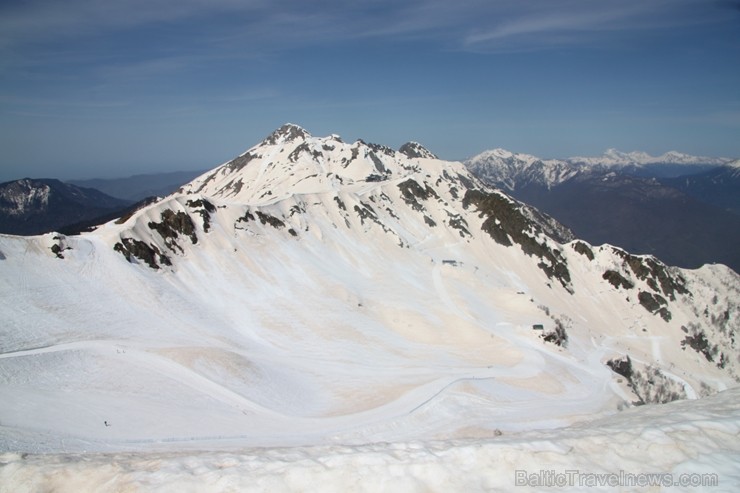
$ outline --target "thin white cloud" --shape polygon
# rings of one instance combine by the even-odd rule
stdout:
[[[15,6],[0,7],[0,49],[6,48],[6,60],[12,58],[16,64],[21,64],[29,51],[32,56],[38,56],[40,46],[49,49],[66,41],[120,34],[146,26],[161,27],[166,34],[153,49],[180,50],[193,58],[200,55],[212,57],[248,56],[356,39],[424,39],[446,49],[481,50],[525,46],[531,49],[545,49],[555,43],[589,43],[589,37],[583,34],[628,33],[635,30],[680,25],[697,21],[697,7],[704,6],[705,18],[719,19],[724,11],[706,5],[706,0],[625,0],[618,1],[570,0],[460,0],[454,3],[447,0],[367,0],[355,2],[324,0],[309,2],[298,0],[71,0],[64,1],[31,0]],[[92,49],[91,60],[97,55]]]
[[[628,38],[637,31],[657,30],[720,21],[721,16],[719,11],[697,0],[654,0],[649,2],[628,0],[617,2],[603,1],[599,2],[575,0],[566,2],[535,2],[533,8],[511,11],[509,16],[495,20],[484,28],[474,28],[463,38],[463,47],[470,49],[506,50],[524,47],[531,49],[545,49],[563,44],[587,44],[598,38]]]
[[[98,0],[68,0],[64,2],[41,0],[32,0],[16,6],[6,6],[0,13],[0,38],[4,44],[15,42],[32,41],[60,37],[75,37],[117,29],[128,28],[155,22],[171,22],[193,17],[216,13],[260,11],[268,3],[262,0],[214,0],[210,1],[198,0],[124,0],[120,1]]]
[[[614,28],[609,23],[620,19],[621,14],[613,12],[594,12],[569,14],[565,13],[548,13],[542,15],[526,17],[502,23],[489,30],[469,35],[465,39],[465,43],[469,45],[507,38],[536,34],[570,31],[594,31]]]
[[[111,101],[127,97],[138,110],[141,100],[171,96],[163,88],[195,73],[220,70],[232,63],[241,64],[242,60],[267,58],[283,50],[303,49],[357,39],[363,42],[414,39],[428,41],[440,48],[474,51],[509,51],[521,49],[547,49],[557,44],[584,43],[584,33],[620,32],[674,15],[657,15],[669,5],[683,5],[693,0],[624,0],[617,2],[582,0],[460,0],[454,3],[447,0],[368,0],[356,2],[325,0],[310,2],[299,0],[76,0],[60,1],[32,0],[17,7],[0,6],[0,69],[16,82],[6,93],[26,94],[27,80],[43,86],[46,97],[59,93],[71,101],[84,101],[84,95],[91,91]],[[254,89],[244,100],[274,98],[275,91],[266,80],[263,87]],[[144,32],[162,31],[163,35],[139,40],[137,29],[151,27]],[[29,107],[53,109],[41,99]],[[241,99],[241,94],[223,94],[227,98]],[[2,47],[11,47],[4,58]]]

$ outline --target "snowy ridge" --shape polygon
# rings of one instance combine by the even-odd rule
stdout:
[[[525,187],[532,184],[543,185],[551,187],[561,183],[589,169],[587,166],[574,164],[564,161],[552,159],[548,160],[543,160],[535,156],[507,151],[503,149],[488,150],[469,159],[465,163],[470,171],[486,183],[495,183],[504,190],[511,191]]]
[[[411,141],[404,144],[399,148],[399,152],[405,155],[410,158],[418,158],[433,159],[437,159],[437,156],[427,149],[421,144],[417,142]]]
[[[644,152],[636,151],[627,153],[611,148],[604,152],[603,156],[591,157],[572,157],[567,159],[567,162],[610,167],[639,166],[654,164],[673,164],[696,165],[711,165],[720,166],[729,163],[733,159],[718,157],[695,156],[675,151],[670,151],[658,156],[652,156]]]
[[[535,185],[551,188],[571,179],[591,173],[603,173],[628,169],[632,171],[649,166],[673,165],[696,166],[721,166],[730,165],[733,161],[727,158],[692,156],[674,151],[670,151],[659,156],[652,156],[643,152],[624,153],[615,149],[609,149],[600,157],[572,157],[564,160],[554,159],[542,159],[532,155],[512,152],[498,148],[482,152],[464,162],[471,172],[485,182],[495,184],[507,191],[513,191]]]
[[[616,414],[636,402],[648,403],[702,397],[736,386],[740,367],[736,337],[740,315],[740,277],[721,265],[689,271],[667,267],[655,259],[567,238],[556,222],[476,180],[462,164],[421,157],[360,141],[348,145],[336,136],[317,138],[295,125],[286,125],[239,157],[198,178],[169,197],[80,237],[50,235],[28,238],[0,236],[0,295],[4,324],[0,347],[0,402],[24,402],[23,406],[0,406],[0,451],[47,452],[180,450],[185,443],[198,447],[329,447],[355,447],[368,443],[477,439],[551,429]],[[17,465],[19,458],[9,454],[4,463]],[[454,441],[439,446],[457,450]]]
[[[286,124],[257,145],[233,160],[201,176],[182,188],[182,193],[195,193],[236,202],[255,205],[275,203],[294,194],[316,194],[348,189],[360,191],[374,188],[378,183],[393,179],[399,179],[419,172],[426,161],[434,159],[431,153],[419,145],[407,144],[402,148],[406,152],[397,152],[384,146],[366,143],[360,140],[352,144],[345,144],[337,134],[324,138],[313,137],[300,127],[292,124]]]
[[[726,164],[726,166],[730,171],[731,176],[735,178],[740,178],[740,159],[739,159]]]
[[[692,164],[692,159],[683,159],[684,163],[652,163],[643,156],[639,159],[649,164],[634,164],[640,156],[624,157],[620,160],[583,162],[552,160],[541,160],[533,156],[495,149],[473,157],[465,163],[471,173],[488,185],[499,188],[557,218],[592,243],[608,242],[624,246],[635,251],[652,253],[667,262],[689,268],[695,268],[707,263],[722,263],[740,272],[738,218],[732,214],[740,209],[737,168],[708,164]],[[701,242],[688,240],[689,234],[676,236],[678,231],[690,232],[691,237],[701,238]],[[668,154],[674,161],[682,161],[676,153]]]

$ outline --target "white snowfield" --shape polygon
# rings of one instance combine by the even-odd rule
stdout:
[[[213,449],[205,451],[183,445],[177,452],[29,455],[14,453],[0,454],[0,492],[54,491],[59,493],[140,491],[159,492],[307,492],[383,492],[598,491],[692,491],[735,492],[740,481],[740,440],[740,415],[738,390],[732,390],[698,401],[686,401],[627,410],[613,417],[558,430],[538,431],[478,439],[381,443],[351,446],[329,445],[282,448],[235,449],[236,444],[200,444]]]
[[[296,126],[285,126],[259,145],[119,224],[112,222],[81,236],[0,237],[0,453],[0,491],[487,491],[493,489],[541,490],[535,485],[517,488],[513,471],[576,467],[585,472],[705,472],[719,475],[720,490],[738,482],[738,353],[736,343],[740,278],[722,265],[691,271],[651,266],[658,274],[644,275],[636,266],[653,260],[629,255],[608,245],[593,248],[580,241],[561,245],[532,230],[539,248],[558,253],[551,258],[528,254],[516,242],[508,247],[481,229],[492,227],[483,207],[471,203],[466,191],[477,187],[512,211],[519,205],[478,183],[461,164],[413,157],[361,142],[346,145],[336,136],[315,139]],[[628,355],[636,372],[652,375],[640,392],[669,389],[690,400],[722,392],[705,399],[625,410],[640,398],[605,362]],[[661,297],[669,318],[647,309],[638,292]],[[709,342],[708,357],[681,342],[700,333]],[[568,332],[564,347],[542,340],[559,325]],[[605,280],[607,270],[634,284],[630,289]],[[547,275],[556,261],[567,266],[568,277]],[[687,291],[668,294],[665,286],[680,279]]]

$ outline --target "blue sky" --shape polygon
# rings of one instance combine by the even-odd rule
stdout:
[[[600,154],[609,147],[659,154],[671,150],[702,155],[740,157],[740,0],[503,0],[375,0],[351,2],[334,0],[65,0],[6,0],[0,6],[0,182],[23,177],[84,178],[126,176],[137,173],[211,168],[235,156],[286,122],[297,123],[315,135],[341,134],[347,142],[359,138],[396,147],[409,140],[417,140],[445,159],[462,159],[496,146],[549,158]]]

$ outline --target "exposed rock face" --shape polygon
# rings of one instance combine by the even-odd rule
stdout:
[[[475,190],[467,190],[463,202],[465,208],[471,205],[475,206],[480,215],[487,218],[481,227],[497,242],[505,246],[518,245],[526,254],[540,259],[537,265],[546,273],[549,278],[555,278],[567,289],[572,289],[567,263],[558,248],[552,246],[542,237],[541,228],[535,223],[527,218],[520,208],[515,202],[499,193],[488,193]]]
[[[289,123],[287,123],[275,131],[262,142],[267,145],[275,145],[279,143],[287,143],[311,137],[309,133],[299,126]]]
[[[197,213],[201,215],[203,222],[203,228],[204,232],[208,232],[210,228],[210,220],[211,214],[215,212],[216,210],[215,206],[205,199],[199,199],[186,202],[188,203],[185,204],[194,209]]]
[[[437,156],[420,144],[416,142],[408,142],[399,147],[399,152],[405,155],[410,158],[437,159]]]
[[[144,262],[151,268],[156,270],[160,268],[160,265],[173,265],[169,257],[161,253],[157,247],[136,239],[130,238],[122,238],[121,241],[114,245],[114,250],[122,253],[128,262],[133,262],[134,257]]]
[[[184,254],[185,250],[178,241],[181,236],[186,236],[193,245],[198,242],[196,227],[191,217],[184,211],[176,212],[170,209],[166,209],[161,212],[159,222],[149,221],[147,225],[149,229],[157,232],[164,247],[174,253]],[[150,267],[154,269],[159,269],[161,265],[172,266],[172,260],[154,240],[148,242],[129,237],[123,237],[114,246],[115,250],[123,254],[129,262],[133,262],[133,257],[143,261]],[[208,223],[204,221],[204,232]]]
[[[634,287],[634,283],[633,283],[616,271],[611,270],[607,270],[602,277],[611,284],[617,288],[630,289]]]

